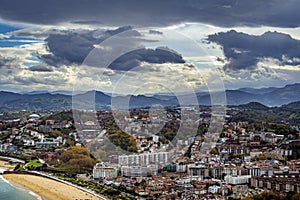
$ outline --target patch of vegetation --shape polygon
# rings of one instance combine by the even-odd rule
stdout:
[[[24,166],[27,167],[40,167],[44,165],[39,161],[37,160],[31,160]]]
[[[120,130],[119,130],[114,133],[110,134],[108,138],[113,144],[123,149],[124,150],[132,152],[136,152],[137,151],[136,142],[134,137]]]
[[[250,123],[259,123],[267,121],[267,122],[274,123],[287,123],[293,125],[295,125],[300,124],[300,109],[292,107],[293,106],[287,107],[288,106],[275,107],[271,107],[267,109],[261,109],[261,105],[256,107],[253,104],[250,108],[244,106],[246,105],[243,105],[239,106],[233,107],[237,109],[228,110],[228,114],[232,116],[229,121],[247,121]]]
[[[57,113],[54,114],[43,118],[41,119],[46,120],[63,121],[65,120],[69,121],[73,121],[73,115],[72,110],[67,110],[69,111],[64,111]]]
[[[79,173],[83,173],[92,171],[93,168],[97,161],[92,157],[88,149],[82,147],[76,146],[74,146],[69,148],[65,151],[60,154],[59,159],[58,167],[61,168],[66,168],[70,170],[72,172]]]

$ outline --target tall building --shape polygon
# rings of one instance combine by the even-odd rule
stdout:
[[[98,163],[94,166],[93,173],[93,177],[94,179],[105,178],[113,178],[117,177],[117,168],[113,166],[106,165],[103,163]]]
[[[158,168],[157,165],[150,165],[148,166],[122,166],[121,168],[121,172],[123,176],[130,177],[143,177],[150,176],[152,175],[157,176],[158,172]]]
[[[189,164],[187,170],[187,174],[190,176],[198,177],[200,180],[204,180],[204,178],[209,176],[209,168],[207,166],[198,164]]]
[[[170,157],[170,153],[166,152],[159,152],[155,153],[141,154],[129,155],[125,155],[119,156],[118,162],[119,160],[119,165],[124,166],[147,166],[152,164],[159,165],[164,165],[168,164],[171,156]]]
[[[251,176],[252,175],[227,175],[226,177],[225,175],[225,180],[227,184],[237,185],[238,184],[248,184],[250,182]]]

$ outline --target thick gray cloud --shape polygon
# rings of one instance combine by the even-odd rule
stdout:
[[[120,57],[113,62],[109,67],[111,69],[115,70],[126,71],[131,70],[131,69],[140,65],[140,62],[144,62],[160,64],[165,63],[185,63],[181,55],[167,49],[161,48],[156,48],[155,50],[151,49],[141,49],[133,51]]]
[[[81,64],[90,51],[95,47],[93,46],[100,43],[111,36],[122,32],[131,29],[130,25],[113,30],[91,30],[93,31],[87,30],[71,30],[62,32],[55,34],[51,34],[47,37],[45,41],[48,49],[51,54],[42,55],[41,59],[48,64],[54,66],[58,66],[62,64],[68,64],[72,63]]]
[[[126,27],[122,27],[115,30],[105,30],[107,31],[99,30],[73,30],[57,33],[59,34],[50,34],[45,41],[48,49],[51,54],[46,54],[41,56],[42,60],[49,65],[54,66],[59,66],[65,64],[81,64],[89,53],[95,48],[95,44],[96,46],[107,38],[124,31],[132,29],[127,25]],[[185,63],[181,55],[168,48],[158,48],[154,50],[150,49],[142,48],[126,54],[120,57],[110,64],[109,68],[116,70],[127,71],[137,66],[142,62],[155,63]],[[130,36],[142,36],[139,32],[132,30],[129,32]],[[48,69],[42,68],[38,67],[32,69],[34,70],[50,70]]]
[[[163,26],[183,22],[199,22],[211,24],[224,27],[241,26],[241,25],[252,26],[263,25],[283,27],[296,27],[300,25],[300,13],[298,9],[300,6],[300,1],[290,0],[283,1],[279,0],[260,1],[262,0],[243,1],[233,0],[189,0],[185,1],[181,0],[154,0],[150,1],[130,0],[123,1],[121,0],[94,0],[84,1],[80,0],[76,1],[70,0],[54,0],[50,2],[45,0],[28,0],[24,1],[14,0],[1,0],[0,16],[5,19],[40,24],[55,24],[63,22],[74,22],[80,24],[101,24],[113,26],[133,25],[136,26]]]
[[[300,40],[293,39],[290,35],[277,32],[266,32],[260,36],[250,35],[243,33],[237,32],[232,30],[227,32],[221,32],[213,35],[209,35],[208,38],[209,41],[214,42],[222,46],[224,54],[228,61],[228,64],[225,65],[225,69],[237,70],[242,69],[248,69],[255,68],[257,63],[263,59],[270,58],[274,59],[279,62],[280,65],[300,65]]]

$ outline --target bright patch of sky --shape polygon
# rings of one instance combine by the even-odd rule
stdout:
[[[28,58],[27,57],[26,62],[23,63],[24,65],[28,67],[35,66],[39,64],[42,64],[43,62],[35,56],[33,56]]]
[[[19,30],[23,28],[21,27],[11,26],[11,25],[0,23],[0,33],[4,34],[9,32]]]
[[[14,47],[26,44],[36,43],[41,42],[43,42],[43,40],[35,38],[23,37],[17,37],[9,33],[16,31],[21,30],[26,27],[22,26],[24,25],[12,25],[8,24],[0,23],[0,47]]]
[[[26,38],[11,36],[8,38],[4,38],[0,39],[0,47],[13,47],[22,45],[26,44],[37,43],[43,42],[43,41],[39,39]]]

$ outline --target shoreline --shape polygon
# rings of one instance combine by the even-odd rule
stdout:
[[[71,200],[80,199],[91,200],[106,199],[104,196],[96,194],[88,189],[77,186],[61,180],[56,180],[56,178],[41,174],[36,172],[38,174],[24,174],[12,173],[15,168],[16,164],[11,164],[6,160],[0,159],[0,172],[2,172],[3,174],[0,175],[2,179],[15,188],[23,190],[27,192],[35,198],[39,200],[66,200],[70,199]],[[10,173],[4,173],[5,171]]]
[[[11,183],[14,187],[25,189],[26,191],[30,191],[34,193],[42,199],[45,200],[73,200],[77,199],[96,200],[100,199],[100,198],[71,186],[60,182],[43,177],[33,175],[21,174],[3,174],[4,179],[5,179]]]
[[[43,200],[43,198],[39,195],[30,190],[29,190],[25,187],[22,186],[22,185],[12,182],[8,180],[4,177],[2,176],[4,175],[0,175],[0,179],[1,179],[8,184],[17,189],[20,190],[24,191],[30,195],[34,198],[38,200]]]

